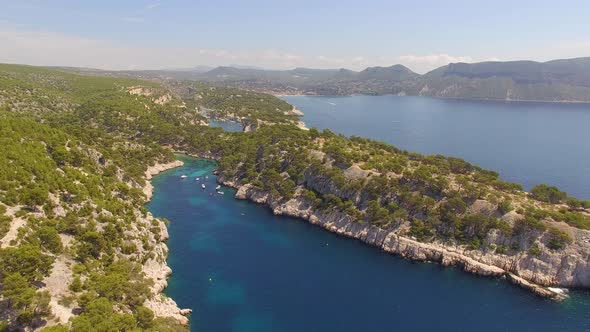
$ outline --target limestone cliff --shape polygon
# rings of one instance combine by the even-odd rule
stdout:
[[[582,239],[590,237],[590,232],[583,230],[571,228],[575,238],[580,240],[561,251],[553,251],[541,246],[541,253],[537,255],[521,252],[515,255],[498,254],[491,251],[471,250],[457,244],[439,242],[423,243],[403,234],[404,225],[388,229],[384,229],[365,223],[355,222],[349,215],[336,211],[322,211],[315,209],[301,196],[297,195],[288,201],[274,199],[268,194],[249,185],[241,185],[220,176],[219,182],[237,189],[236,198],[249,200],[269,206],[275,215],[285,215],[300,218],[337,234],[359,240],[388,252],[411,260],[437,262],[444,266],[456,266],[467,272],[483,276],[498,277],[505,277],[512,282],[539,295],[559,300],[565,298],[565,290],[556,287],[590,287],[590,267],[588,263],[590,249]]]
[[[162,220],[156,219],[148,212],[146,217],[141,219],[145,223],[146,227],[155,223],[160,230],[160,238],[154,238],[151,244],[153,248],[149,259],[144,262],[143,266],[143,270],[147,278],[152,279],[154,283],[151,290],[153,296],[145,302],[145,306],[151,309],[157,317],[172,317],[182,324],[187,326],[189,322],[187,316],[193,311],[190,309],[180,309],[174,300],[164,295],[163,292],[167,286],[167,280],[172,273],[172,271],[166,262],[168,252],[168,248],[165,243],[168,239],[168,234],[166,226]],[[181,167],[184,163],[178,159],[169,163],[159,164],[149,167],[145,173],[146,183],[143,190],[148,200],[150,200],[153,194],[153,186],[150,181],[152,177],[164,171],[178,167]]]

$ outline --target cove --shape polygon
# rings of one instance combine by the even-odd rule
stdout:
[[[540,183],[554,185],[580,199],[590,199],[590,129],[590,104],[478,101],[457,100],[422,97],[372,96],[333,97],[289,96],[283,98],[305,113],[303,120],[309,128],[327,129],[347,135],[355,135],[374,139],[392,144],[402,149],[423,154],[439,154],[458,157],[485,168],[498,171],[502,179],[522,184],[526,190]]]
[[[212,120],[210,121],[209,122],[209,126],[214,127],[218,127],[230,132],[241,132],[243,129],[242,124],[237,122],[231,121]]]
[[[155,216],[169,219],[170,251],[168,262],[173,271],[166,293],[178,302],[180,307],[193,309],[191,331],[286,331],[513,331],[587,331],[590,327],[590,294],[575,290],[567,301],[559,303],[537,297],[501,279],[476,277],[452,268],[443,268],[435,264],[413,263],[385,253],[354,240],[343,238],[298,219],[275,216],[266,207],[245,201],[234,200],[234,189],[223,188],[225,195],[215,195],[215,177],[210,172],[217,166],[213,161],[180,156],[185,163],[183,167],[162,173],[153,179],[154,195],[147,207]],[[179,179],[182,174],[189,175],[186,180]],[[200,183],[206,183],[206,190],[201,189]]]

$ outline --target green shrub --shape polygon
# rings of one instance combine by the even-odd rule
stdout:
[[[46,226],[42,226],[44,227],[39,228],[35,233],[39,240],[42,247],[47,250],[54,254],[58,254],[62,252],[63,246],[60,238],[57,231],[54,227]]]
[[[76,293],[81,291],[82,289],[82,284],[81,280],[79,276],[75,276],[71,283],[70,282],[69,288],[72,292]]]
[[[423,242],[429,240],[433,235],[433,229],[421,220],[414,218],[411,223],[410,234],[415,237],[418,241]]]
[[[549,237],[548,246],[549,248],[554,250],[558,250],[562,249],[573,241],[571,237],[566,233],[554,227],[550,227],[549,230]]]
[[[509,199],[505,199],[499,203],[498,206],[498,210],[501,214],[505,214],[513,210],[512,203],[513,202]]]
[[[88,332],[111,331],[131,331],[135,329],[137,325],[136,319],[133,315],[120,313],[115,312],[111,303],[105,298],[98,298],[88,303],[85,308],[84,312],[80,315],[72,319],[71,328],[71,332]]]
[[[126,242],[128,243],[123,243],[121,246],[121,252],[124,254],[129,255],[137,252],[137,247],[135,243],[131,242]],[[159,231],[159,228],[158,229]]]
[[[152,310],[143,306],[141,306],[137,308],[135,315],[136,320],[139,327],[143,329],[148,329],[152,328],[154,324],[153,319],[154,321],[154,314]]]
[[[391,218],[390,218],[388,209],[382,208],[378,201],[373,200],[368,203],[368,206],[365,212],[368,221],[372,223],[378,223],[382,222],[385,223],[389,222]]]
[[[22,245],[18,247],[11,247],[3,249],[0,249],[0,280],[6,276],[13,273],[18,273],[30,281],[42,279],[50,271],[52,263],[52,259],[46,255],[42,254],[38,247],[27,245]]]
[[[468,249],[475,250],[480,249],[482,245],[481,240],[479,238],[475,238],[473,239],[472,239],[468,246]]]
[[[535,256],[540,256],[541,252],[541,251],[538,245],[535,243],[529,248],[528,253]]]
[[[508,252],[508,247],[503,245],[498,245],[500,246],[497,246],[495,253],[504,255],[505,254]]]
[[[545,202],[553,203],[554,204],[563,202],[567,197],[567,193],[560,191],[557,187],[551,186],[544,184],[540,184],[532,188],[530,192],[532,197],[537,200]]]
[[[514,227],[514,233],[520,235],[529,235],[535,232],[541,232],[545,231],[547,227],[544,223],[533,216],[527,214],[524,219],[516,221]]]

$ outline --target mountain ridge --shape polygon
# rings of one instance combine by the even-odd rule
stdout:
[[[288,70],[266,69],[220,66],[207,71],[189,69],[185,70],[161,70],[105,71],[86,68],[76,68],[60,67],[65,71],[102,76],[139,78],[158,82],[179,80],[198,81],[217,86],[224,86],[279,95],[333,95],[337,96],[358,95],[382,95],[421,96],[458,99],[512,101],[569,102],[590,103],[590,57],[552,60],[544,62],[526,60],[508,61],[489,61],[474,63],[457,62],[445,65],[423,74],[416,73],[407,67],[399,64],[385,67],[376,66],[357,71],[344,68],[334,69],[317,69],[300,67]]]
[[[226,67],[218,67],[208,72],[195,75],[194,79],[215,83],[229,84],[237,87],[275,93],[321,95],[350,95],[359,94],[382,95],[407,95],[441,97],[467,99],[516,100],[570,102],[590,102],[590,57],[565,59],[540,62],[527,60],[509,61],[490,61],[474,63],[457,62],[442,66],[424,74],[415,73],[407,67],[399,64],[386,67],[368,67],[360,71],[345,69],[320,69],[298,68],[291,70],[244,70]]]

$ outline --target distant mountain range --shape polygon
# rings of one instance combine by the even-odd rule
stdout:
[[[209,71],[182,75],[184,79],[194,79],[280,94],[341,95],[366,94],[373,95],[383,95],[387,94],[400,95],[428,96],[469,99],[512,100],[521,100],[567,102],[590,102],[590,57],[543,62],[525,61],[466,63],[452,63],[421,75],[400,64],[389,67],[369,67],[359,72],[346,69],[318,69],[298,68],[291,70],[272,70],[226,67],[218,67]]]
[[[271,70],[242,66],[224,66],[213,68],[201,66],[185,69],[121,71],[103,71],[92,69],[61,67],[64,69],[86,74],[130,77],[155,80],[197,80],[209,83],[277,94],[334,95],[395,95],[426,96],[465,99],[512,100],[563,102],[590,102],[590,57],[542,62],[524,61],[465,63],[452,63],[421,75],[402,65],[395,65],[388,67],[370,67],[360,71],[344,69],[320,69],[298,68],[290,70]]]

